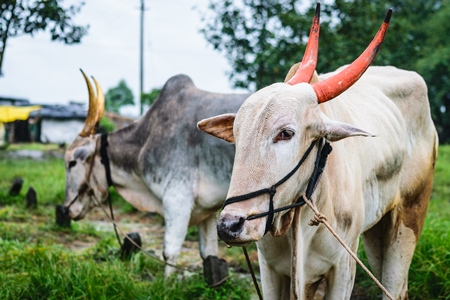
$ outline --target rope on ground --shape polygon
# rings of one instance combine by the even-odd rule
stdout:
[[[345,243],[328,223],[325,216],[319,212],[314,204],[304,195],[302,195],[303,199],[306,203],[313,211],[315,214],[313,218],[309,223],[310,226],[318,226],[320,222],[325,225],[333,235],[364,270],[386,295],[389,299],[394,300],[394,298],[387,290],[370,271],[362,262],[356,255]]]
[[[197,272],[192,270],[186,267],[180,267],[182,266],[172,264],[162,260],[158,257],[150,252],[146,251],[127,235],[120,227],[111,217],[103,207],[102,205],[98,205],[103,211],[110,221],[120,232],[127,239],[136,247],[143,253],[149,257],[157,261],[162,264],[170,266],[180,270],[196,273]]]

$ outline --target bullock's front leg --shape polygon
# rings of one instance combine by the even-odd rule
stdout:
[[[279,274],[270,266],[267,263],[261,256],[258,250],[258,257],[260,269],[261,282],[262,288],[263,298],[276,300],[289,299],[290,297],[290,287],[291,281],[289,277]]]
[[[327,291],[326,295],[327,299],[350,299],[350,298],[354,283],[356,268],[356,261],[345,251],[339,261],[331,270],[327,275]]]
[[[193,204],[193,196],[179,188],[173,188],[164,195],[163,199],[163,203],[165,223],[164,246],[163,254],[166,262],[175,265],[181,251],[182,244],[186,236]],[[176,269],[172,266],[166,265],[165,272],[165,277],[167,277],[173,273]]]
[[[290,247],[286,236],[275,238],[268,233],[264,238],[257,242],[258,250],[258,258],[260,269],[261,281],[263,296],[264,299],[273,299],[275,300],[290,299],[290,289],[291,281],[290,276],[291,262]],[[273,258],[270,261],[265,258]]]
[[[217,215],[213,214],[206,219],[198,224],[199,235],[200,253],[201,257],[203,260],[210,256],[218,256],[218,241],[216,225],[216,216]]]

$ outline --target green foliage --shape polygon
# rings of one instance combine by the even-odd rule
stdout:
[[[25,206],[25,197],[29,187],[33,187],[37,194],[38,204],[54,204],[63,203],[65,199],[65,171],[63,159],[52,158],[45,160],[21,159],[4,159],[0,158],[0,168],[3,172],[0,172],[0,204],[16,204]],[[15,177],[21,177],[23,181],[22,189],[19,195],[13,196],[8,195],[12,182]]]
[[[141,98],[141,103],[147,107],[147,109],[150,107],[157,98],[159,95],[162,89],[163,88],[154,88],[148,93],[142,93]]]
[[[3,0],[0,4],[0,75],[2,75],[2,66],[7,40],[10,37],[14,37],[26,34],[32,35],[39,31],[50,30],[51,38],[54,41],[62,41],[67,44],[72,44],[79,43],[82,37],[87,34],[88,26],[84,27],[75,25],[72,18],[80,12],[83,2],[65,8],[61,6],[62,0],[49,0],[43,1],[21,0]]]
[[[105,131],[109,133],[114,131],[115,130],[115,126],[114,122],[113,122],[109,119],[107,117],[103,116],[100,122],[99,126],[103,128],[104,128]]]
[[[450,22],[448,22],[450,15],[450,1],[443,1],[442,6],[434,15],[425,21],[423,31],[426,31],[426,36],[423,40],[423,49],[422,54],[415,64],[417,71],[424,76],[429,88],[429,93],[431,104],[433,121],[435,121],[441,142],[448,142],[450,138],[450,105],[450,40],[441,33],[450,31]]]
[[[218,50],[225,53],[233,69],[229,75],[235,87],[246,88],[250,90],[256,90],[273,83],[283,80],[290,67],[301,58],[300,51],[304,49],[305,41],[303,37],[307,36],[314,11],[309,11],[304,15],[300,14],[294,1],[287,0],[253,1],[244,1],[245,5],[239,2],[230,0],[222,1],[211,0],[209,8],[214,12],[214,18],[206,20],[205,28],[202,32],[208,41]]]
[[[450,47],[449,40],[443,32],[449,31],[450,3],[445,0],[387,0],[375,1],[335,0],[326,4],[322,3],[319,55],[317,70],[320,74],[332,71],[341,66],[352,62],[362,52],[372,39],[382,22],[388,7],[393,9],[391,24],[380,52],[373,65],[393,65],[400,68],[419,72],[425,79],[429,87],[429,95],[433,119],[437,126],[441,142],[450,142],[450,130],[444,130],[450,126]],[[302,59],[314,11],[315,1],[305,6],[298,0],[273,0],[231,1],[210,0],[210,18],[205,18],[202,32],[208,42],[217,50],[225,54],[233,70],[229,75],[233,85],[253,91],[276,82],[282,81],[291,66]]]
[[[105,96],[105,106],[106,110],[118,113],[121,106],[128,105],[134,105],[134,98],[131,89],[129,88],[124,80],[121,80],[117,86],[108,90]]]

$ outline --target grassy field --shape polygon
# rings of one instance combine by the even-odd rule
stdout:
[[[230,265],[230,279],[220,288],[208,288],[199,269],[189,274],[178,274],[163,281],[163,266],[143,253],[136,254],[129,260],[121,260],[118,256],[118,245],[112,230],[106,232],[97,229],[91,223],[82,221],[72,224],[70,229],[59,228],[55,223],[55,205],[64,202],[65,173],[62,158],[49,157],[40,160],[23,158],[5,158],[0,152],[0,299],[250,299],[254,292],[251,280],[241,274],[246,271],[245,260],[240,249],[234,248],[225,251],[225,256]],[[424,229],[411,266],[409,280],[409,299],[450,299],[450,146],[440,146],[433,192]],[[364,291],[365,297],[360,299],[378,299],[380,292],[378,288],[361,269],[358,269],[355,289]],[[39,205],[37,209],[29,210],[25,209],[25,194],[31,186],[37,191]],[[13,178],[18,176],[24,180],[20,195],[9,197],[8,192]],[[114,193],[114,207],[124,214],[134,210]],[[72,251],[70,245],[75,243],[84,243],[90,246],[78,251]],[[62,151],[51,147],[42,149],[35,145],[32,150]],[[190,239],[196,239],[196,229],[191,229],[188,234]],[[22,150],[21,146],[13,146],[7,150],[12,151]],[[251,255],[255,258],[255,250],[252,246]],[[364,252],[360,249],[359,256],[364,258]]]

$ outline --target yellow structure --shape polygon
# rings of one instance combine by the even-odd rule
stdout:
[[[0,106],[0,122],[3,123],[13,122],[17,120],[27,120],[29,116],[29,114],[33,111],[41,109],[41,107],[39,106]]]

